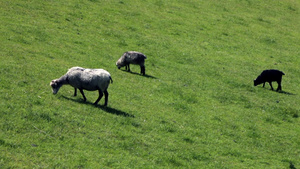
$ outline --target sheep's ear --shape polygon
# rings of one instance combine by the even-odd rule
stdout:
[[[56,80],[52,80],[50,83],[50,85],[56,84]]]

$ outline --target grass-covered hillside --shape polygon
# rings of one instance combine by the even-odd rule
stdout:
[[[211,0],[207,1],[193,0],[87,0],[83,1],[71,0],[1,0],[0,6],[0,168],[229,168],[300,168],[300,50],[300,2],[296,0],[283,0],[279,1],[267,0]],[[96,107],[92,103],[98,98],[98,92],[85,92],[88,101],[84,103],[81,94],[73,96],[74,88],[64,85],[57,94],[53,95],[49,84],[51,80],[61,77],[74,65],[89,68],[103,68],[110,72],[114,82],[108,88],[109,95],[108,106],[104,108],[104,97]],[[115,63],[124,52],[133,50],[146,54],[146,76],[139,75],[140,70],[139,66],[131,65],[132,73],[117,69]],[[265,69],[278,69],[284,72],[282,83],[282,92],[271,91],[268,83],[263,89],[262,85],[254,87],[253,80]],[[277,89],[277,82],[272,85]]]

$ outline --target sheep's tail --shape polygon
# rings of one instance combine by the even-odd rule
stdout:
[[[282,72],[281,70],[282,75],[286,75]]]
[[[110,82],[113,83],[113,81],[110,75]]]

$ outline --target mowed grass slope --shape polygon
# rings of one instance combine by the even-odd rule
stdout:
[[[190,168],[287,168],[291,166],[300,167],[300,127],[299,118],[300,70],[299,47],[300,41],[299,2],[291,0],[275,1],[253,1],[241,0],[219,1],[162,1],[158,0],[136,1],[102,1],[98,0],[80,1],[67,0],[61,1],[14,0],[0,3],[0,60],[0,131],[0,168],[171,168],[175,167]],[[106,69],[111,73],[114,83],[110,85],[108,107],[103,107],[104,100],[100,101],[99,106],[91,105],[98,97],[98,92],[86,92],[87,102],[83,102],[82,96],[73,97],[73,87],[63,86],[57,95],[53,95],[49,85],[50,81],[63,75],[72,66]],[[147,55],[146,66],[146,76],[139,76],[139,66],[131,66],[133,74],[117,69],[115,62],[123,53],[130,50],[139,51]],[[282,92],[271,91],[269,85],[253,87],[253,80],[265,69],[281,69],[286,74],[283,78]]]

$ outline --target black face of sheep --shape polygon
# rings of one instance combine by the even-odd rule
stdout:
[[[52,90],[53,94],[57,94],[57,93],[62,85],[60,82],[59,84],[57,80],[52,80],[50,84],[50,85],[52,88]]]
[[[268,82],[270,85],[272,90],[274,90],[272,86],[272,81],[276,81],[278,84],[278,86],[277,91],[282,90],[281,85],[282,75],[286,75],[281,71],[272,69],[268,70],[265,70],[258,76],[256,80],[254,80],[254,86],[256,86],[263,83],[263,87],[265,86],[265,82]]]
[[[111,77],[109,73],[105,70],[101,69],[87,69],[79,67],[72,67],[67,73],[58,79],[53,80],[49,83],[52,88],[53,94],[57,94],[61,86],[66,85],[66,84],[71,85],[75,90],[74,95],[75,97],[77,93],[77,89],[80,89],[79,90],[82,95],[84,99],[86,102],[86,98],[84,94],[83,90],[87,90],[92,91],[98,90],[99,94],[99,98],[94,103],[96,106],[103,96],[103,92],[105,96],[105,103],[104,105],[106,106],[108,102],[108,94],[107,89],[109,85],[109,84],[113,82]]]
[[[143,75],[145,75],[145,66],[144,64],[145,60],[147,57],[143,54],[139,52],[133,51],[128,51],[123,54],[116,63],[116,67],[117,66],[119,70],[120,68],[125,66],[125,69],[128,71],[130,71],[130,64],[133,64],[140,65],[141,73]]]

